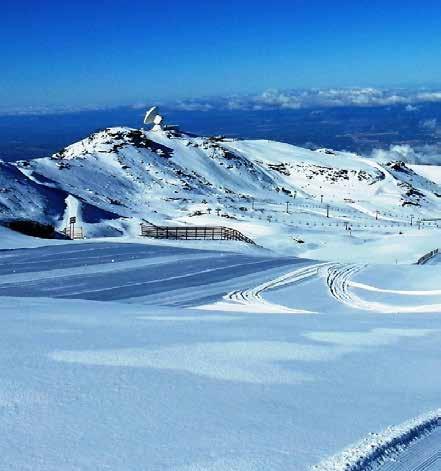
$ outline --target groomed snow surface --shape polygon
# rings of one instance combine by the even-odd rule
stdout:
[[[431,307],[441,305],[441,275],[437,266],[398,265],[368,266],[282,257],[238,243],[186,243],[103,240],[49,244],[8,233],[8,244],[17,248],[0,252],[0,286],[2,326],[0,333],[0,442],[1,470],[134,470],[219,471],[308,470],[366,470],[375,465],[392,465],[415,448],[423,460],[436,462],[435,437],[441,382],[438,372],[441,320]],[[414,462],[408,457],[400,470],[408,470]],[[29,241],[41,247],[25,248]]]
[[[378,434],[372,434],[355,445],[345,450],[337,456],[329,459],[314,467],[314,471],[332,471],[378,469],[385,470],[418,470],[439,469],[439,460],[441,452],[441,446],[439,439],[441,420],[441,409],[432,412],[408,421],[398,426],[390,427]],[[419,453],[429,450],[433,453],[420,455],[413,452],[417,443]],[[436,437],[433,444],[432,437]]]

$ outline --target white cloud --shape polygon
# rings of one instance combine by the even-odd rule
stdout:
[[[403,161],[407,163],[414,164],[437,165],[441,165],[441,143],[437,144],[429,144],[413,147],[407,144],[401,145],[393,145],[388,148],[390,149],[376,149],[372,152],[371,157],[380,162],[399,161]]]
[[[116,106],[92,105],[88,105],[84,106],[30,106],[19,108],[14,107],[10,108],[4,108],[0,107],[0,116],[36,116],[74,113],[88,111],[100,111],[109,110],[117,108]]]
[[[354,87],[350,88],[309,89],[303,90],[286,90],[268,89],[260,94],[239,96],[221,97],[215,97],[211,99],[197,100],[189,102],[178,102],[171,106],[180,109],[195,109],[197,102],[203,109],[208,109],[206,104],[211,104],[218,109],[258,111],[258,110],[311,108],[326,107],[361,106],[365,107],[403,105],[406,111],[418,111],[417,104],[425,102],[441,102],[441,91],[426,91],[406,89],[381,89],[369,87]]]
[[[193,100],[189,101],[184,100],[182,101],[178,101],[174,107],[174,108],[178,110],[189,111],[197,111],[204,112],[212,110],[214,106],[211,103],[194,101]]]
[[[441,90],[389,89],[384,89],[369,87],[354,87],[346,88],[286,90],[268,89],[259,94],[223,96],[204,98],[183,99],[173,102],[149,103],[165,105],[170,109],[185,111],[209,111],[214,109],[229,110],[246,110],[251,111],[284,109],[317,108],[350,106],[367,107],[402,105],[406,111],[418,111],[418,104],[441,102]],[[12,109],[0,108],[0,115],[43,114],[65,113],[78,111],[111,109],[116,107],[90,105],[82,107],[45,107]],[[137,103],[129,106],[134,109],[147,108],[147,104]]]
[[[440,138],[441,136],[441,125],[438,121],[436,117],[431,119],[427,119],[423,121],[420,123],[420,127],[428,131],[432,136],[436,138]]]
[[[419,110],[420,109],[416,106],[409,104],[405,107],[406,112],[407,111],[410,112],[414,112]]]
[[[280,108],[285,109],[297,109],[301,107],[301,101],[300,97],[285,92],[281,92],[275,89],[271,89],[264,92],[259,96],[255,97],[256,103],[265,106]]]
[[[441,101],[441,92],[439,91],[436,91],[432,92],[428,92],[418,93],[416,96],[416,101],[425,102],[437,102]]]
[[[432,118],[434,119],[428,119],[424,121],[421,123],[421,127],[426,128],[424,129],[434,130],[438,127],[438,123],[436,118]]]

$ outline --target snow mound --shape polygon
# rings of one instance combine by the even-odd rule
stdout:
[[[441,409],[436,410],[410,420],[400,425],[390,427],[378,434],[374,433],[347,449],[337,456],[332,457],[313,467],[312,471],[368,471],[373,469],[377,465],[394,456],[399,452],[404,450],[416,441],[422,438],[441,425]]]

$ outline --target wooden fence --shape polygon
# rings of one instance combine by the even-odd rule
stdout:
[[[426,263],[431,259],[439,254],[439,249],[435,249],[430,252],[426,254],[417,261],[417,264],[422,265]]]
[[[232,240],[245,242],[251,244],[255,244],[254,241],[244,235],[240,232],[234,229],[222,226],[157,226],[146,224],[141,224],[141,236],[159,239],[190,240]]]
[[[78,239],[84,239],[83,227],[75,227],[73,230],[71,227],[67,227],[63,229],[62,233],[64,234],[68,237],[73,240]]]

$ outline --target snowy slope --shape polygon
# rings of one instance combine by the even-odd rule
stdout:
[[[63,210],[65,194],[62,190],[52,188],[44,185],[40,185],[25,175],[16,167],[12,164],[0,161],[0,215],[2,219],[14,218],[18,215],[25,215],[37,221],[55,223]]]
[[[441,307],[440,274],[435,267],[407,266],[400,284],[399,267],[373,267],[355,272],[342,265],[258,255],[251,256],[155,244],[65,241],[57,245],[0,252],[0,411],[2,415],[0,438],[1,469],[16,471],[128,470],[133,471],[246,471],[369,470],[348,465],[377,456],[377,451],[408,443],[408,432],[440,415],[429,412],[439,407],[439,346],[441,338],[441,318],[435,312],[410,311],[392,315],[368,307],[380,302],[398,307],[413,304],[416,298]],[[193,309],[202,303],[218,307],[223,299],[223,311]],[[356,300],[362,299],[368,304],[362,310]],[[273,306],[286,306],[285,311],[269,309]]]
[[[441,166],[433,165],[410,165],[408,166],[417,173],[423,176],[429,180],[437,184],[441,184]]]

